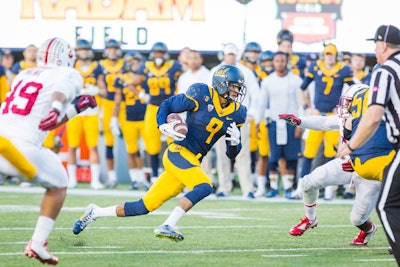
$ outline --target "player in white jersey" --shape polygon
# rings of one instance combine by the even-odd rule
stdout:
[[[360,229],[359,233],[350,243],[350,245],[367,245],[370,239],[376,231],[376,227],[369,217],[375,206],[379,194],[384,163],[393,156],[392,150],[390,145],[385,139],[378,137],[386,129],[382,126],[380,130],[376,132],[377,139],[381,141],[375,141],[375,150],[366,153],[367,147],[361,148],[356,152],[357,156],[353,158],[336,158],[317,168],[309,174],[303,177],[301,185],[303,196],[304,207],[306,216],[296,225],[290,230],[290,234],[296,236],[301,236],[307,229],[316,227],[318,223],[316,212],[316,201],[319,189],[332,185],[340,185],[354,183],[355,185],[356,196],[350,216],[350,220],[352,224]],[[291,114],[281,114],[280,118],[285,120],[290,124],[310,129],[323,131],[340,129],[341,136],[344,144],[351,138],[351,132],[356,129],[359,120],[362,116],[363,112],[363,107],[362,102],[366,100],[365,95],[369,89],[367,85],[361,84],[354,84],[348,88],[345,94],[340,98],[340,102],[338,106],[338,116],[310,116],[299,118]],[[371,165],[375,165],[375,172],[370,171]],[[382,168],[376,168],[376,166],[382,166]]]
[[[13,81],[11,89],[1,107],[0,114],[0,135],[8,138],[37,169],[37,173],[32,182],[39,184],[46,189],[41,205],[40,214],[32,238],[25,249],[25,253],[28,257],[37,259],[43,263],[54,265],[58,263],[58,259],[47,251],[47,239],[64,202],[68,180],[66,171],[55,153],[41,146],[48,132],[75,115],[89,107],[96,107],[96,102],[92,96],[78,96],[82,87],[82,78],[78,72],[72,68],[74,60],[74,52],[66,41],[58,38],[53,38],[44,42],[39,50],[39,67],[22,71],[17,75]],[[19,173],[4,158],[0,157],[0,173],[19,176]]]

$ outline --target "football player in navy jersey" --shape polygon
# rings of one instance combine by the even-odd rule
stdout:
[[[68,188],[75,188],[77,185],[77,151],[82,143],[82,136],[84,136],[89,153],[89,157],[91,178],[90,184],[93,189],[100,189],[104,188],[100,181],[100,159],[98,151],[98,141],[100,133],[99,126],[99,110],[97,107],[88,109],[70,120],[67,124],[66,129],[68,144],[68,161],[67,168],[69,179]],[[100,95],[105,93],[106,87],[104,80],[103,69],[99,63],[94,60],[94,54],[91,43],[85,39],[79,39],[76,43],[75,50],[77,55],[77,59],[74,66],[82,76],[84,83],[83,92],[99,99]]]
[[[139,97],[140,93],[144,92],[140,85],[134,85],[134,80],[139,76],[137,72],[140,65],[143,59],[142,55],[138,52],[129,52],[124,55],[124,73],[119,75],[114,82],[115,92],[113,116],[111,117],[110,126],[112,132],[114,136],[121,136],[120,127],[126,145],[126,149],[128,153],[128,170],[131,181],[131,189],[135,190],[139,189],[139,185],[143,186],[146,191],[149,186],[143,170],[143,161],[139,151],[139,144],[140,138],[144,139],[144,119],[146,108],[145,100]],[[125,103],[126,108],[125,111],[126,121],[121,125],[119,125],[118,116],[121,103]]]
[[[161,133],[157,130],[156,117],[157,111],[161,102],[177,93],[177,88],[176,86],[178,79],[182,73],[182,67],[178,60],[170,59],[168,48],[164,42],[156,42],[152,47],[149,57],[149,60],[142,64],[137,73],[141,76],[141,86],[146,92],[148,100],[144,119],[145,123],[144,129],[145,133],[145,149],[150,156],[150,163],[152,171],[151,177],[152,183],[158,178],[159,159],[159,155],[162,149]]]
[[[246,121],[247,109],[240,104],[246,93],[243,74],[236,66],[222,65],[214,72],[211,87],[202,83],[195,83],[188,90],[186,94],[180,94],[171,97],[162,102],[157,113],[157,124],[162,133],[174,139],[162,156],[165,170],[141,199],[133,202],[127,202],[114,206],[103,208],[90,204],[81,218],[76,221],[73,227],[73,233],[78,234],[87,226],[98,218],[105,217],[122,217],[144,215],[157,209],[165,202],[171,198],[177,196],[186,187],[190,190],[180,199],[178,204],[164,223],[154,230],[155,237],[166,238],[176,241],[182,241],[185,237],[174,227],[185,213],[197,203],[212,193],[212,182],[201,168],[199,163],[219,138],[225,135],[227,156],[232,159],[241,151],[240,127]],[[187,111],[187,119],[188,131],[186,136],[175,131],[173,126],[180,121],[167,123],[166,119],[169,113],[178,113]]]
[[[108,173],[108,179],[106,187],[111,188],[116,187],[118,182],[117,175],[114,164],[114,156],[113,149],[115,140],[110,127],[111,119],[113,116],[113,110],[115,103],[114,101],[116,89],[114,86],[114,82],[118,75],[123,74],[124,65],[124,61],[122,57],[122,52],[120,43],[114,39],[110,39],[105,42],[105,47],[103,55],[104,59],[100,60],[99,63],[103,69],[104,78],[106,85],[106,93],[104,97],[101,101],[101,105],[103,133],[105,145],[106,161]],[[118,116],[119,123],[123,124],[125,121],[125,109],[126,107],[124,101],[120,105],[120,110]]]

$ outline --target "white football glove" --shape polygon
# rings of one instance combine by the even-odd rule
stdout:
[[[174,130],[174,126],[180,122],[179,120],[176,120],[169,123],[165,123],[159,126],[159,129],[163,134],[168,136],[172,138],[177,141],[181,141],[185,139],[186,137],[186,136]]]
[[[99,94],[100,90],[98,87],[90,83],[85,83],[83,90],[82,88],[83,94],[91,95],[92,96],[97,96],[95,95]]]
[[[110,126],[112,135],[115,137],[119,137],[121,133],[119,127],[118,118],[113,116],[112,118],[111,116]]]
[[[146,92],[141,91],[138,96],[139,96],[140,100],[141,99],[146,103],[148,103],[150,99],[150,95],[145,93]]]
[[[228,128],[227,129],[226,134],[230,136],[225,137],[227,138],[225,139],[231,142],[231,146],[236,146],[240,144],[240,132],[238,128],[237,127],[235,122],[232,122]]]

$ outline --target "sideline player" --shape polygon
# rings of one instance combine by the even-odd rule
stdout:
[[[110,39],[105,42],[104,59],[100,60],[100,64],[103,68],[104,72],[104,77],[106,84],[106,90],[107,92],[105,97],[102,101],[102,120],[103,132],[106,149],[106,158],[108,173],[108,181],[106,186],[109,188],[113,188],[117,186],[117,176],[114,167],[114,156],[113,149],[115,140],[110,128],[110,123],[114,106],[115,89],[114,82],[118,75],[122,73],[123,71],[124,62],[122,58],[122,51],[119,42],[114,39]],[[123,102],[120,106],[120,112],[118,115],[118,119],[121,124],[125,121],[125,105]]]
[[[155,210],[168,200],[178,195],[186,186],[190,191],[180,199],[178,204],[164,223],[155,229],[155,237],[166,238],[176,241],[182,241],[185,237],[174,228],[178,221],[197,203],[212,193],[212,182],[200,166],[200,162],[217,140],[225,135],[226,145],[226,154],[232,159],[241,151],[240,127],[244,124],[246,117],[246,108],[239,103],[244,99],[246,89],[242,72],[236,67],[229,65],[222,65],[215,71],[211,87],[203,83],[194,83],[185,94],[178,94],[162,102],[157,113],[157,121],[160,131],[171,137],[175,140],[164,153],[163,160],[165,170],[142,198],[134,202],[127,202],[114,206],[103,208],[90,204],[83,216],[76,221],[73,228],[73,233],[78,234],[87,226],[98,218],[105,217],[122,217],[144,215]],[[177,121],[166,124],[166,118],[169,113],[187,111],[188,134],[185,136],[176,132],[172,129]]]
[[[268,136],[268,130],[265,117],[257,126],[254,119],[250,119],[250,135],[249,139],[251,160],[251,172],[253,177],[253,181],[257,183],[257,190],[254,194],[255,197],[259,197],[265,194],[266,188],[268,161],[270,146]],[[261,45],[256,42],[250,42],[246,44],[242,57],[241,64],[249,68],[254,74],[260,87],[263,79],[267,77],[268,73],[264,70],[260,64],[260,57],[262,53]],[[255,173],[257,168],[257,176]],[[264,56],[263,60],[265,60]]]
[[[390,162],[394,155],[391,145],[385,137],[387,132],[383,121],[372,139],[354,152],[352,156],[346,159],[336,158],[317,168],[303,178],[302,187],[304,206],[306,215],[299,224],[295,225],[290,231],[291,235],[298,236],[302,235],[307,229],[316,227],[318,223],[316,212],[316,200],[318,196],[318,190],[330,185],[340,185],[354,183],[356,193],[352,211],[350,215],[350,219],[351,223],[360,229],[359,233],[352,241],[349,245],[367,245],[369,241],[376,231],[376,226],[369,217],[375,206],[381,185],[383,173],[383,168]],[[345,144],[351,137],[352,132],[356,131],[359,122],[365,112],[368,96],[369,86],[362,84],[354,84],[348,88],[346,92],[340,99],[338,107],[338,116],[311,116],[298,118],[292,114],[282,114],[281,118],[292,124],[302,127],[318,130],[341,129],[342,139]]]
[[[66,132],[69,146],[68,155],[68,162],[67,167],[69,179],[68,188],[75,188],[77,184],[76,172],[77,170],[77,150],[81,143],[82,134],[83,132],[89,152],[89,156],[91,177],[90,187],[94,189],[102,189],[105,187],[100,182],[100,161],[97,148],[99,135],[99,124],[98,108],[90,108],[79,114],[69,121],[66,126]],[[84,39],[81,39],[77,41],[75,48],[77,57],[75,64],[75,68],[79,71],[82,76],[84,85],[82,92],[89,95],[96,96],[100,93],[105,91],[105,84],[104,80],[103,69],[97,61],[93,61],[94,56],[90,42]]]
[[[145,191],[149,188],[149,184],[145,176],[143,169],[143,161],[139,151],[139,146],[140,136],[144,141],[144,117],[146,109],[146,101],[139,96],[144,92],[140,85],[134,85],[134,81],[139,76],[137,72],[143,59],[142,55],[138,52],[129,52],[124,55],[124,73],[117,78],[114,83],[115,90],[115,105],[113,111],[113,115],[110,122],[110,127],[114,136],[120,136],[120,132],[118,120],[118,115],[121,102],[125,103],[126,107],[126,120],[121,126],[121,128],[125,142],[128,155],[128,170],[131,182],[131,189],[135,190],[139,189],[139,185],[144,187]]]
[[[182,73],[182,65],[176,60],[170,59],[167,45],[162,42],[156,42],[152,46],[148,61],[140,67],[138,72],[141,77],[141,86],[149,97],[144,120],[145,122],[145,148],[150,157],[150,163],[152,172],[151,177],[152,183],[158,178],[158,169],[160,165],[159,158],[159,154],[162,148],[161,133],[157,130],[156,115],[158,108],[162,101],[176,94],[177,92],[177,83],[178,79]]]
[[[276,38],[278,46],[278,51],[289,54],[288,55],[288,67],[293,73],[302,78],[304,78],[304,70],[306,67],[306,62],[304,58],[298,55],[293,52],[293,44],[294,40],[293,33],[290,31],[285,29],[281,29],[283,30],[279,31]]]
[[[289,70],[287,54],[282,52],[276,52],[273,57],[273,62],[274,72],[269,75],[262,81],[257,110],[259,115],[255,117],[257,124],[264,116],[265,110],[269,110],[268,119],[269,123],[268,128],[268,136],[270,149],[269,170],[270,190],[266,197],[274,197],[279,195],[278,184],[279,175],[281,178],[286,198],[290,198],[292,190],[298,159],[301,152],[301,129],[288,125],[283,121],[279,120],[279,113],[285,113],[298,112],[301,108],[300,101],[298,95],[298,89],[302,82],[302,79]],[[279,168],[279,164],[283,159],[285,163],[285,168]]]
[[[47,239],[64,202],[68,180],[66,171],[55,153],[41,146],[48,130],[53,129],[87,108],[96,106],[94,98],[90,96],[77,96],[75,105],[69,105],[80,92],[82,87],[82,78],[78,72],[73,69],[74,57],[74,52],[68,43],[59,38],[53,38],[45,41],[39,48],[39,67],[22,71],[14,79],[10,93],[1,107],[0,116],[0,134],[10,140],[27,158],[37,169],[37,175],[33,181],[46,189],[41,203],[40,214],[32,238],[25,249],[26,256],[37,259],[41,262],[54,265],[58,263],[58,259],[47,251]],[[5,174],[12,175],[19,175],[7,161],[0,159],[0,171]]]

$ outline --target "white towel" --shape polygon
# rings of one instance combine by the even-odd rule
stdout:
[[[287,124],[285,120],[279,120],[277,121],[276,122],[276,136],[277,144],[280,145],[286,145],[287,143]]]

